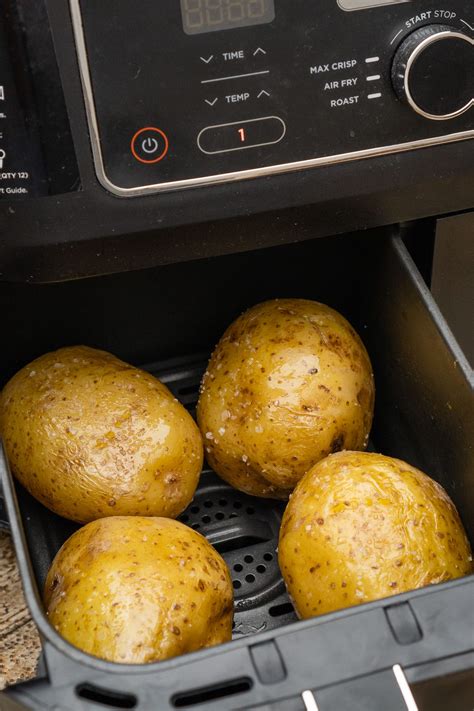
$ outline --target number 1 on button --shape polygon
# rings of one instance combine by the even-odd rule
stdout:
[[[240,128],[239,130],[238,128],[238,132],[240,136],[240,140],[243,142],[245,142],[246,139],[245,130],[244,128]]]

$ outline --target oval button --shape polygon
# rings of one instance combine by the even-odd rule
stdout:
[[[200,150],[207,154],[214,154],[247,149],[278,143],[283,139],[286,133],[286,124],[281,118],[274,116],[268,116],[244,121],[210,126],[205,128],[199,133],[197,141]]]

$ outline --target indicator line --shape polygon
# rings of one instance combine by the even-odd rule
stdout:
[[[380,79],[381,77],[381,75],[370,75],[372,76],[367,76],[366,79],[369,82],[376,81]]]
[[[465,25],[471,30],[474,31],[474,26],[471,25],[466,21],[462,19],[460,21]]]
[[[403,29],[401,29],[393,38],[390,43],[391,46],[403,31]]]
[[[265,70],[263,71],[254,72],[243,74],[230,76],[212,79],[204,80],[201,81],[201,84],[213,83],[242,78],[247,77],[270,74],[270,70]]]
[[[374,99],[380,98],[383,95],[380,93],[373,93],[375,94],[370,94],[366,97],[371,100]]]
[[[302,693],[302,698],[305,705],[306,711],[319,711],[317,703],[314,695],[311,690],[307,690]]]
[[[370,57],[365,59],[365,62],[368,63],[374,63],[379,61],[381,59],[377,56],[373,57]]]
[[[394,674],[401,693],[407,708],[407,711],[419,711],[411,690],[403,670],[399,664],[395,664],[392,668]]]

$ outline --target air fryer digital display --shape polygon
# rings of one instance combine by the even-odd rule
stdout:
[[[275,13],[274,0],[181,0],[183,27],[186,34],[193,35],[216,31],[270,23],[275,19]]]

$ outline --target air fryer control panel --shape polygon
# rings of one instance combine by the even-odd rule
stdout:
[[[474,9],[471,0],[318,0],[126,0],[71,0],[71,8],[96,169],[102,185],[119,196],[129,196],[277,173],[474,137]]]

